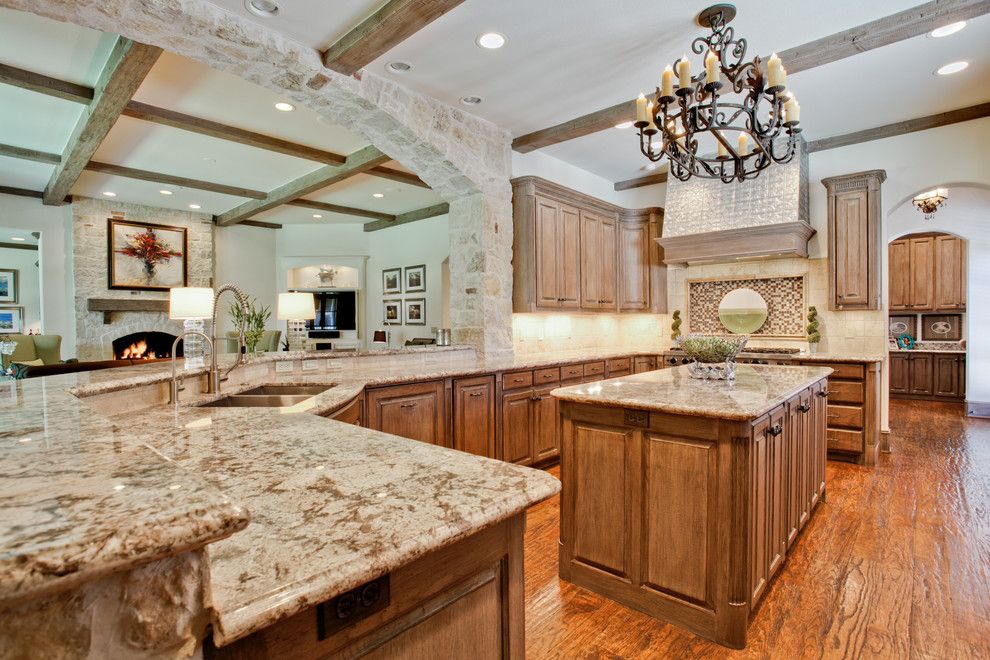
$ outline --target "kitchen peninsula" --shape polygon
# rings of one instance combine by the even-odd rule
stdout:
[[[730,647],[745,648],[750,614],[783,564],[789,549],[825,494],[827,377],[833,369],[819,366],[739,366],[735,382],[695,380],[683,366],[553,390],[553,395],[560,400],[562,425],[561,470],[562,484],[560,578]]]

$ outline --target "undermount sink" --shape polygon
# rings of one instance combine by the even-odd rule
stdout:
[[[202,405],[201,407],[265,407],[274,408],[294,406],[335,386],[333,385],[263,385],[237,393],[228,395]]]

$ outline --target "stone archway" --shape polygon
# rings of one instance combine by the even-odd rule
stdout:
[[[498,356],[511,354],[512,219],[511,214],[511,135],[497,126],[367,72],[350,78],[324,68],[318,52],[201,0],[0,0],[3,6],[123,36],[168,50],[256,83],[308,107],[367,139],[370,143],[415,172],[450,204],[451,288],[452,325],[455,343],[472,343],[483,355]]]

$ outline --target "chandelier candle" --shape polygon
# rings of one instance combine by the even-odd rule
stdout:
[[[785,94],[786,72],[779,56],[775,52],[765,63],[758,57],[745,62],[747,40],[735,37],[733,28],[727,25],[737,14],[733,5],[719,4],[706,9],[697,16],[698,25],[711,29],[711,35],[695,38],[690,48],[695,55],[704,55],[704,72],[691,76],[691,64],[686,56],[665,67],[653,98],[642,95],[637,99],[637,122],[641,152],[653,163],[666,158],[669,162],[669,174],[684,182],[695,176],[720,180],[727,183],[752,179],[772,164],[790,162],[795,155],[799,140],[800,106],[792,93]],[[677,88],[672,84],[675,71],[678,78]]]

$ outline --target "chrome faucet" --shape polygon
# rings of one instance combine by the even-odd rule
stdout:
[[[238,328],[238,350],[240,357],[233,365],[222,374],[217,363],[217,355],[215,349],[211,353],[211,361],[207,393],[219,393],[221,382],[239,365],[247,364],[246,351],[245,324],[248,312],[247,297],[236,285],[228,284],[217,289],[214,299],[211,331],[213,335],[212,340],[212,346],[216,346],[218,338],[217,333],[217,303],[221,295],[227,291],[232,293],[241,309],[241,322]]]
[[[182,390],[182,376],[178,375],[176,367],[177,361],[177,348],[179,343],[185,336],[197,335],[204,338],[209,348],[212,356],[214,353],[214,343],[209,336],[202,332],[198,331],[186,331],[177,336],[172,345],[171,359],[172,373],[170,387],[170,398],[169,403],[178,407],[179,401],[179,394]]]

